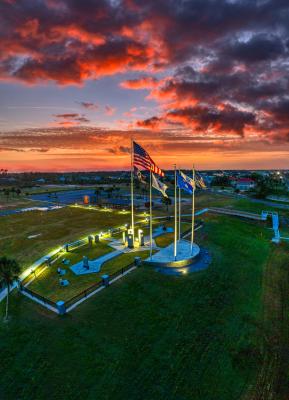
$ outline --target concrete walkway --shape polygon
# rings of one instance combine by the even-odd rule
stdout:
[[[136,247],[132,249],[131,249],[127,247],[123,244],[122,240],[111,240],[108,244],[108,245],[122,253],[131,253],[136,252],[149,250],[150,248],[150,240],[149,236],[146,236],[144,239],[144,246],[140,247]],[[158,248],[154,240],[153,241],[152,245],[153,249],[158,249]]]
[[[83,275],[92,273],[96,273],[100,272],[102,266],[105,262],[110,260],[116,257],[121,254],[122,254],[122,251],[118,250],[114,251],[106,254],[94,260],[88,260],[89,269],[85,268],[82,261],[78,262],[69,268],[77,275]]]
[[[262,220],[262,216],[259,214],[248,212],[240,210],[228,209],[224,208],[210,207],[208,210],[209,213],[212,213],[230,215],[240,217],[242,217],[255,220]]]

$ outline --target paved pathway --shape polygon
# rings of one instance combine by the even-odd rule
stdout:
[[[4,210],[0,211],[0,216],[7,216],[11,215],[18,214],[31,211],[49,211],[61,208],[64,206],[57,206],[53,205],[51,206],[43,207],[39,206],[23,208],[10,210]]]
[[[100,272],[102,265],[107,261],[116,257],[121,254],[123,252],[119,250],[115,250],[100,257],[94,260],[88,260],[89,269],[85,268],[82,261],[78,262],[69,268],[77,275],[81,275]]]
[[[77,275],[82,275],[92,273],[96,273],[100,272],[102,265],[107,261],[116,257],[121,254],[126,253],[130,253],[149,250],[150,248],[150,236],[145,236],[144,241],[145,245],[141,247],[137,247],[132,249],[125,247],[121,240],[117,239],[112,239],[114,238],[109,239],[107,244],[111,247],[115,249],[115,251],[111,252],[100,257],[94,260],[88,260],[89,266],[89,270],[83,266],[83,260],[71,266],[70,269]],[[153,233],[153,238],[157,237],[163,234],[173,232],[173,228],[168,228],[166,232],[160,228],[156,228]],[[153,239],[152,247],[156,250],[158,247]]]
[[[211,193],[224,196],[239,199],[245,199],[254,203],[257,203],[266,205],[271,207],[283,209],[288,210],[289,208],[289,204],[279,203],[275,201],[272,201],[264,199],[260,199],[252,198],[246,195],[241,194],[227,193],[226,193],[222,191],[218,191],[210,189],[209,190]]]
[[[210,207],[208,210],[208,212],[212,212],[213,213],[230,215],[242,217],[257,220],[262,220],[262,218],[260,214],[252,213],[244,211],[238,210],[228,209],[224,208]]]

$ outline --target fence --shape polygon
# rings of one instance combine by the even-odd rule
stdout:
[[[84,238],[86,239],[82,239],[69,243],[65,244],[64,247],[66,251],[72,251],[79,247],[83,246],[84,245],[88,244],[88,238]]]
[[[24,286],[23,285],[21,282],[19,288],[21,290],[19,291],[25,294],[25,293],[30,297],[36,299],[40,302],[46,305],[46,304],[56,309],[57,309],[57,307],[56,303],[49,299],[45,297],[40,295]]]
[[[98,205],[99,209],[107,208],[109,209],[124,210],[128,210],[130,209],[130,205],[128,204],[120,204],[107,202],[105,203],[100,203],[102,204]]]
[[[57,313],[60,313],[59,308],[57,303],[49,299],[44,296],[42,296],[36,292],[25,287],[25,284],[29,283],[31,279],[34,279],[34,277],[31,278],[31,273],[25,280],[19,283],[19,292],[47,308]],[[106,286],[103,280],[99,280],[99,281],[88,287],[88,288],[74,296],[68,300],[64,302],[64,306],[65,312],[74,305],[82,300],[86,298],[98,289],[107,287]],[[137,265],[134,263],[132,263],[124,267],[123,267],[114,273],[109,276],[109,281],[110,283],[117,278],[122,276],[131,269]],[[44,265],[41,266],[44,267]]]

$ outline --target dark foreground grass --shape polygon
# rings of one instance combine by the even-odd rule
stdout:
[[[263,335],[264,339],[265,356],[263,359],[262,368],[260,368],[255,384],[250,391],[250,400],[269,399],[288,400],[289,396],[289,372],[288,368],[289,350],[289,277],[288,263],[289,245],[284,242],[278,246],[271,253],[265,269],[263,285],[264,291]]]
[[[262,273],[270,252],[271,244],[264,236],[262,227],[224,216],[206,218],[205,232],[198,231],[198,241],[209,245],[213,256],[213,262],[208,270],[181,277],[165,276],[143,267],[130,274],[62,318],[46,311],[22,296],[13,295],[11,313],[13,317],[9,324],[0,324],[0,398],[5,400],[44,399],[131,400],[238,400],[254,380],[263,356],[261,349],[262,338],[256,326],[262,322]],[[0,310],[3,314],[3,302]]]

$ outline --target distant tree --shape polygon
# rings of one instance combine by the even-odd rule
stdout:
[[[263,179],[258,182],[255,192],[256,197],[259,198],[265,198],[269,195],[272,194],[272,185],[270,179]]]
[[[101,192],[100,188],[96,188],[94,193],[95,193],[96,198],[96,202],[98,202],[99,196]]]
[[[9,188],[5,188],[4,190],[4,194],[6,197],[7,202],[9,199],[10,193],[10,189]]]
[[[6,285],[7,289],[6,306],[6,308],[4,320],[7,321],[8,319],[9,297],[10,292],[10,288],[14,281],[18,279],[21,271],[19,264],[13,259],[10,259],[4,256],[0,258],[0,276],[4,281]]]
[[[168,212],[168,208],[170,204],[171,206],[172,202],[171,198],[163,196],[162,199],[162,203],[167,206],[166,207],[167,212]]]
[[[230,184],[229,177],[227,176],[216,176],[213,178],[212,185],[213,186],[229,186]]]
[[[19,197],[21,193],[22,193],[20,188],[17,188],[16,191],[17,196]]]
[[[115,187],[114,191],[115,189],[115,197],[119,197],[120,195],[120,187]]]
[[[106,190],[107,194],[107,197],[110,198],[112,197],[113,188],[112,187],[108,187]]]
[[[139,190],[140,188],[140,184],[139,180],[135,180],[135,183],[134,183],[136,190]]]
[[[142,193],[144,200],[146,199],[147,191],[147,190],[146,186],[143,186],[142,189]]]

